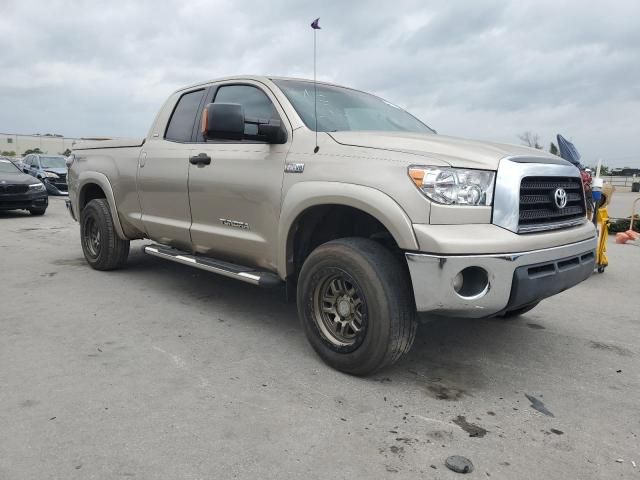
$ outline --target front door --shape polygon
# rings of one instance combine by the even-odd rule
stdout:
[[[213,140],[206,142],[200,137],[200,142],[193,145],[192,155],[202,154],[211,158],[210,164],[192,164],[189,168],[189,189],[192,221],[191,238],[195,252],[222,259],[227,258],[244,265],[275,270],[277,250],[278,224],[281,205],[281,192],[285,161],[290,142],[278,145],[247,139],[241,141]],[[257,82],[244,82],[240,84],[219,84],[212,87],[206,102],[237,103],[243,105],[245,118],[278,119],[285,124],[287,120],[282,109],[276,107],[271,93]],[[245,133],[251,135],[257,134],[257,125],[245,124]]]
[[[142,220],[148,237],[162,244],[188,251],[192,250],[189,230],[191,223],[188,186],[189,160],[193,130],[201,103],[207,90],[202,88],[184,93],[177,102],[163,138],[153,137],[144,144],[140,155],[137,181],[142,213]]]

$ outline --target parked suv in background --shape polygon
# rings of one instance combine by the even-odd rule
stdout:
[[[60,155],[30,154],[25,157],[22,161],[22,168],[24,172],[33,176],[41,180],[45,185],[47,192],[54,195],[67,195],[68,190],[67,183],[67,168],[65,162],[65,157]]]
[[[0,157],[0,211],[17,210],[27,210],[33,215],[43,215],[47,209],[48,203],[48,197],[43,184],[29,176],[21,172],[19,168],[8,159]]]

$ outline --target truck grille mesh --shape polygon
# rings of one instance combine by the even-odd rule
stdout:
[[[569,222],[584,219],[586,214],[583,188],[581,179],[576,177],[526,177],[521,180],[520,191],[519,222],[519,231],[532,231],[558,228]],[[556,204],[555,195],[557,189],[563,189],[566,194],[566,204],[562,209]]]

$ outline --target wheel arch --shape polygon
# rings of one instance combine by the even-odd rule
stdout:
[[[96,172],[83,172],[78,179],[78,193],[76,199],[76,204],[73,211],[78,212],[78,219],[80,218],[80,214],[85,205],[90,201],[96,198],[105,198],[108,202],[111,215],[117,235],[124,240],[129,240],[123,230],[117,211],[115,199],[112,187],[106,175]]]
[[[300,182],[289,189],[283,201],[279,227],[278,260],[278,272],[282,278],[286,278],[297,270],[294,259],[296,236],[301,222],[320,208],[346,208],[365,215],[379,223],[391,236],[396,245],[401,249],[408,250],[415,250],[419,249],[410,219],[404,211],[392,198],[380,191],[373,188],[359,185],[334,182]]]

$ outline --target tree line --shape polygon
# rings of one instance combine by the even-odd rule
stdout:
[[[526,131],[521,134],[517,135],[517,137],[523,145],[536,149],[543,150],[544,148],[541,143],[539,135],[530,131]],[[554,154],[552,155],[560,156],[559,149],[556,144],[552,141],[549,146],[549,153]],[[604,176],[609,175],[609,167],[605,165],[601,165],[601,169],[600,174]],[[595,166],[591,168],[595,170]]]
[[[32,149],[28,149],[21,155],[22,157],[26,156],[30,154],[41,154],[45,153],[40,150],[40,148],[36,148]],[[4,150],[6,151],[0,151],[0,156],[7,157],[16,157],[16,151],[10,151]],[[71,154],[71,150],[68,148],[63,152],[59,152],[59,155],[67,156]]]

